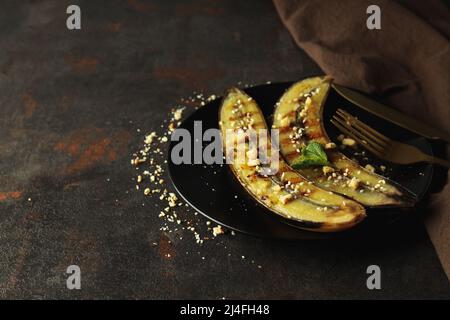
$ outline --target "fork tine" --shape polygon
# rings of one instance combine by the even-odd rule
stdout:
[[[385,136],[369,126],[361,121],[357,118],[351,115],[347,112],[344,110],[339,108],[336,112],[341,113],[352,120],[358,125],[371,133],[376,136],[383,141],[387,143],[388,143],[392,140],[391,139]]]
[[[383,148],[388,148],[388,142],[386,142],[382,140],[376,136],[372,134],[360,126],[353,120],[345,117],[341,114],[339,113],[338,115],[349,129],[351,126],[352,128],[363,136],[364,136],[364,139],[372,141],[378,145]]]
[[[366,143],[365,143],[344,127],[336,121],[332,119],[331,122],[334,125],[342,132],[348,136],[352,137],[354,139],[359,143],[362,145],[369,151],[375,155],[380,158],[382,158],[382,154],[371,146]]]
[[[364,146],[370,146],[374,149],[375,149],[380,153],[384,153],[385,148],[384,147],[377,144],[372,140],[362,133],[358,131],[349,124],[336,116],[333,116],[333,119],[337,121],[341,126],[345,128],[355,136],[362,142]]]

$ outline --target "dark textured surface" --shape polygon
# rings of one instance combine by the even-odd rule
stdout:
[[[302,242],[291,243],[257,239],[240,235],[223,237],[199,247],[188,233],[182,240],[159,231],[161,224],[153,203],[134,190],[134,171],[129,162],[131,154],[138,149],[143,133],[158,128],[178,99],[200,89],[208,93],[220,92],[239,81],[246,83],[293,80],[307,73],[321,72],[316,65],[295,46],[279,20],[270,1],[146,1],[142,0],[86,1],[37,0],[35,1],[0,1],[0,298],[343,298],[450,298],[449,284],[421,223],[413,219],[395,238],[383,232],[378,240],[364,243]],[[82,31],[68,31],[65,26],[66,6],[78,2],[82,10]],[[382,269],[382,290],[376,292],[365,289],[366,266],[377,263]],[[79,264],[82,272],[82,290],[67,291],[65,270],[69,264]],[[163,255],[171,252],[170,260]],[[258,269],[250,260],[263,267]]]

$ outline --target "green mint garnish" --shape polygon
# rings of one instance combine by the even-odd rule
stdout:
[[[301,155],[292,163],[292,167],[296,169],[302,169],[307,167],[316,166],[323,166],[328,164],[327,156],[324,150],[322,145],[318,142],[312,141],[307,144],[301,151]]]

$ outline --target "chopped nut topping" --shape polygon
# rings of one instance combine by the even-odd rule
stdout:
[[[272,185],[272,190],[274,190],[276,192],[282,191],[280,190],[282,189],[280,185],[274,185],[273,187]]]
[[[309,97],[307,97],[305,101],[305,108],[306,108],[311,105],[312,101],[313,100]]]
[[[248,158],[253,160],[258,158],[258,152],[256,148],[252,148],[252,149],[247,151],[246,154]]]
[[[280,196],[280,199],[281,203],[285,204],[289,202],[291,199],[292,201],[293,196],[291,194],[288,194]]]
[[[280,122],[280,126],[283,127],[288,127],[290,125],[290,121],[289,117],[286,116],[282,118]]]
[[[323,166],[322,169],[323,173],[326,175],[330,173],[332,173],[336,170],[335,169],[329,166]]]
[[[249,159],[247,163],[247,165],[252,167],[257,166],[261,163],[260,162],[259,159]]]
[[[349,181],[348,186],[354,190],[355,190],[359,187],[360,183],[360,180],[354,177]]]

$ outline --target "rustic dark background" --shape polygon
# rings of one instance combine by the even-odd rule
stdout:
[[[96,1],[28,0],[30,1],[0,1],[0,298],[213,298],[450,298],[450,286],[421,222],[413,219],[396,238],[380,235],[380,240],[355,243],[281,242],[257,239],[241,235],[224,236],[199,247],[188,232],[182,240],[158,230],[162,224],[152,202],[134,189],[135,170],[130,165],[131,154],[139,148],[144,133],[158,128],[174,104],[194,91],[217,93],[236,83],[259,83],[292,80],[321,70],[293,42],[278,18],[271,1],[168,1],[120,0]],[[82,31],[68,31],[65,26],[66,9],[69,4],[80,4],[82,11]],[[366,266],[377,263],[382,269],[382,291],[366,290]],[[82,290],[66,290],[66,267],[77,263],[82,269]]]

